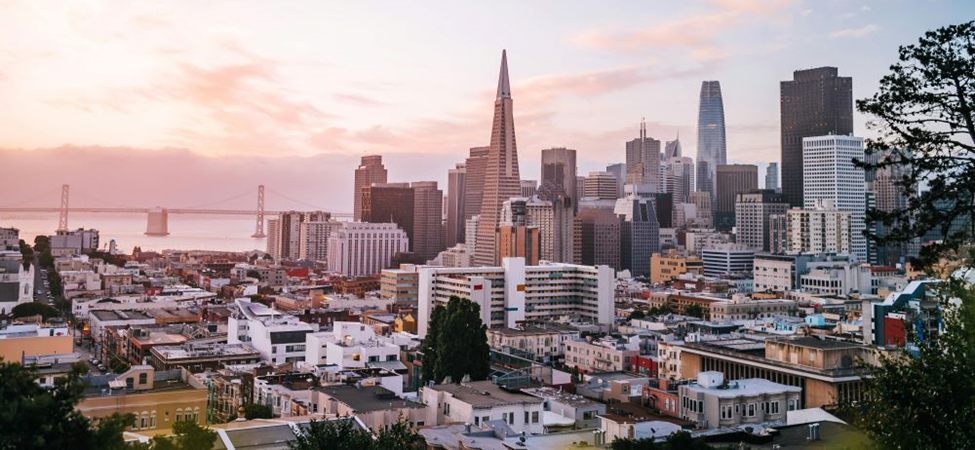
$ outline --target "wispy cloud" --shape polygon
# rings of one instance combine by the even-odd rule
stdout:
[[[877,31],[881,28],[875,24],[868,24],[859,28],[851,28],[833,31],[829,33],[827,37],[830,39],[843,38],[857,38],[864,37]]]

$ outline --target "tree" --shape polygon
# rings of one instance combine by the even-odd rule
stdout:
[[[671,306],[668,304],[663,304],[658,307],[651,307],[648,313],[652,316],[656,316],[670,314],[673,312]]]
[[[34,251],[22,238],[19,242],[19,249],[22,255],[23,267],[26,271],[34,260]]]
[[[704,318],[704,313],[703,309],[700,305],[696,304],[689,304],[683,308],[683,315],[699,318]]]
[[[254,419],[269,419],[273,417],[273,414],[271,408],[267,406],[262,404],[253,403],[245,406],[244,409],[244,417],[249,420]]]
[[[656,444],[654,438],[626,439],[626,438],[614,440],[611,445],[611,450],[708,450],[712,448],[706,442],[703,438],[695,438],[687,431],[680,430],[667,436],[666,440],[662,443]]]
[[[466,376],[470,376],[471,380],[485,380],[490,372],[490,349],[487,343],[487,327],[481,321],[479,304],[452,295],[446,307],[437,306],[432,313],[427,335],[421,346],[424,379],[442,382],[448,375],[454,382],[458,382]]]
[[[150,448],[154,450],[211,450],[217,438],[217,433],[199,425],[195,422],[191,421],[178,421],[173,426],[174,436],[157,436],[152,439],[152,444]]]
[[[867,155],[884,154],[877,162],[858,162],[863,168],[909,167],[897,181],[898,190],[908,198],[907,206],[889,211],[868,211],[868,220],[883,223],[886,233],[876,239],[880,244],[910,241],[932,230],[942,238],[940,243],[924,247],[916,265],[933,273],[940,259],[961,260],[967,276],[975,265],[975,253],[970,246],[975,239],[975,222],[971,219],[975,200],[975,27],[975,21],[928,31],[917,44],[900,47],[899,59],[881,81],[878,94],[856,102],[859,110],[877,117],[868,125],[879,132],[880,138],[868,141]],[[843,408],[880,448],[944,449],[970,447],[975,438],[975,286],[955,273],[936,289],[945,332],[921,336],[905,323],[910,345],[879,357],[878,366],[866,368],[870,376],[864,377],[865,395],[858,402],[847,401]],[[929,189],[919,194],[918,188],[926,183]]]
[[[856,101],[858,110],[876,117],[868,122],[868,128],[877,132],[880,137],[868,140],[866,148],[867,160],[857,162],[863,169],[874,170],[892,167],[904,168],[896,182],[898,188],[907,198],[906,206],[887,211],[871,210],[867,212],[867,222],[883,224],[883,236],[871,236],[881,244],[908,242],[933,230],[943,239],[940,243],[926,246],[921,251],[920,264],[929,265],[959,245],[975,241],[975,221],[972,216],[975,205],[975,76],[975,21],[944,27],[925,33],[916,44],[899,47],[899,60],[890,67],[890,73],[880,80],[879,91],[871,97]],[[918,191],[925,183],[928,187],[923,193]]]
[[[335,420],[311,420],[308,425],[301,433],[297,435],[295,440],[288,442],[289,450],[317,450],[321,449],[340,450],[368,450],[372,444],[372,440],[368,433],[357,426],[354,420],[346,418]]]
[[[635,319],[642,319],[646,317],[646,313],[642,310],[638,309],[633,310],[628,316],[628,319],[632,320]]]
[[[390,426],[381,430],[372,444],[370,448],[374,450],[421,450],[426,448],[425,441],[422,436],[412,429],[409,423],[405,418],[401,417],[397,422]]]
[[[56,380],[52,389],[42,388],[37,382],[35,369],[18,364],[0,361],[0,440],[0,449],[41,449],[64,448],[91,449],[123,449],[122,430],[134,420],[130,414],[124,416],[116,414],[93,423],[74,408],[82,397],[84,386],[81,376],[86,370],[83,364],[76,364],[67,375]]]
[[[39,302],[29,302],[16,305],[11,311],[11,313],[14,318],[18,318],[39,315],[45,320],[51,317],[55,317],[59,315],[58,310],[46,304]]]

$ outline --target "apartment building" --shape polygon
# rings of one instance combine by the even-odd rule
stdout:
[[[715,371],[699,372],[696,383],[686,384],[678,387],[681,409],[681,417],[709,429],[744,426],[748,424],[785,423],[787,412],[799,409],[802,388],[781,384],[759,378],[726,381],[723,373]]]

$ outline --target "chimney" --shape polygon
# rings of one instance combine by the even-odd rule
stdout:
[[[820,439],[820,424],[818,423],[808,424],[809,432],[809,436],[807,437],[807,441],[816,441]]]

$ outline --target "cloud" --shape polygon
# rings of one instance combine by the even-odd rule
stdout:
[[[739,14],[734,12],[722,12],[722,13],[693,17],[665,22],[650,28],[618,31],[614,29],[588,30],[571,38],[570,42],[583,47],[622,52],[632,52],[654,48],[712,45],[712,39],[718,32],[728,28],[738,20]]]
[[[829,39],[844,38],[857,38],[864,37],[877,31],[881,28],[875,24],[868,24],[859,28],[851,28],[833,31],[829,33],[827,37]]]
[[[333,99],[340,102],[361,106],[366,106],[370,107],[375,106],[381,106],[386,103],[360,94],[348,93],[340,93],[338,94],[333,94]]]

